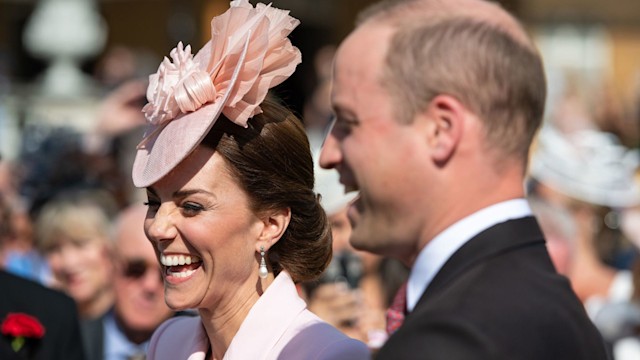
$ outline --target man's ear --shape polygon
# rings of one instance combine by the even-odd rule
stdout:
[[[263,247],[265,251],[267,250],[281,238],[287,228],[291,218],[291,212],[290,208],[285,208],[273,211],[270,211],[263,216],[263,228],[256,245],[256,251],[260,253],[260,248]]]
[[[423,121],[426,121],[426,127],[427,131],[426,135],[428,144],[431,150],[431,156],[434,161],[439,164],[444,164],[453,156],[460,141],[463,133],[467,111],[463,104],[454,97],[449,95],[438,95],[431,100],[428,106],[420,116],[424,117]]]

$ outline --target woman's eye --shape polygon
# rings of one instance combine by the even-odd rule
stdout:
[[[189,202],[187,202],[182,205],[183,212],[187,215],[195,215],[201,211],[203,210],[203,209],[202,205],[195,203]]]
[[[156,209],[159,207],[160,203],[160,202],[155,200],[149,199],[148,201],[143,203],[144,205],[149,207],[151,209]]]

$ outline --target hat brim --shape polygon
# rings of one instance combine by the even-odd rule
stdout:
[[[133,184],[137,187],[148,187],[164,177],[191,153],[200,143],[208,133],[223,111],[224,101],[219,101],[204,106],[196,111],[184,114],[162,125],[150,125],[145,132],[145,138],[151,134],[156,133],[147,140],[137,151],[133,166],[132,173]]]

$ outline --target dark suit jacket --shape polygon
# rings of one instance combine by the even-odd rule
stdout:
[[[81,321],[82,338],[84,347],[86,354],[86,358],[90,360],[100,360],[104,359],[104,319],[106,315],[103,315],[94,319],[85,319]]]
[[[45,328],[45,334],[42,339],[26,343],[19,354],[14,353],[10,345],[11,339],[0,334],[0,359],[6,360],[27,358],[31,359],[52,360],[58,359],[75,360],[85,359],[80,334],[78,317],[75,303],[72,299],[61,293],[45,287],[30,280],[24,279],[0,270],[0,321],[4,321],[8,313],[13,312],[25,313],[38,319]],[[28,351],[29,357],[23,357]]]
[[[400,329],[390,337],[378,354],[377,359],[506,359],[524,359],[539,360],[562,359],[573,360],[604,359],[608,357],[602,338],[587,316],[582,305],[573,292],[567,279],[556,272],[546,250],[545,241],[536,221],[532,216],[498,224],[480,233],[459,249],[445,264],[425,291],[414,309],[406,318]]]

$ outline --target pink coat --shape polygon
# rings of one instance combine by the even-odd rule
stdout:
[[[337,359],[354,360],[371,358],[369,351],[365,344],[348,337],[306,309],[306,304],[298,295],[295,285],[288,274],[282,271],[252,308],[243,322],[228,348],[223,360],[270,359],[286,360],[291,359]],[[199,317],[176,317],[165,322],[157,329],[152,338],[148,350],[148,360],[204,360],[209,347],[209,340]]]

